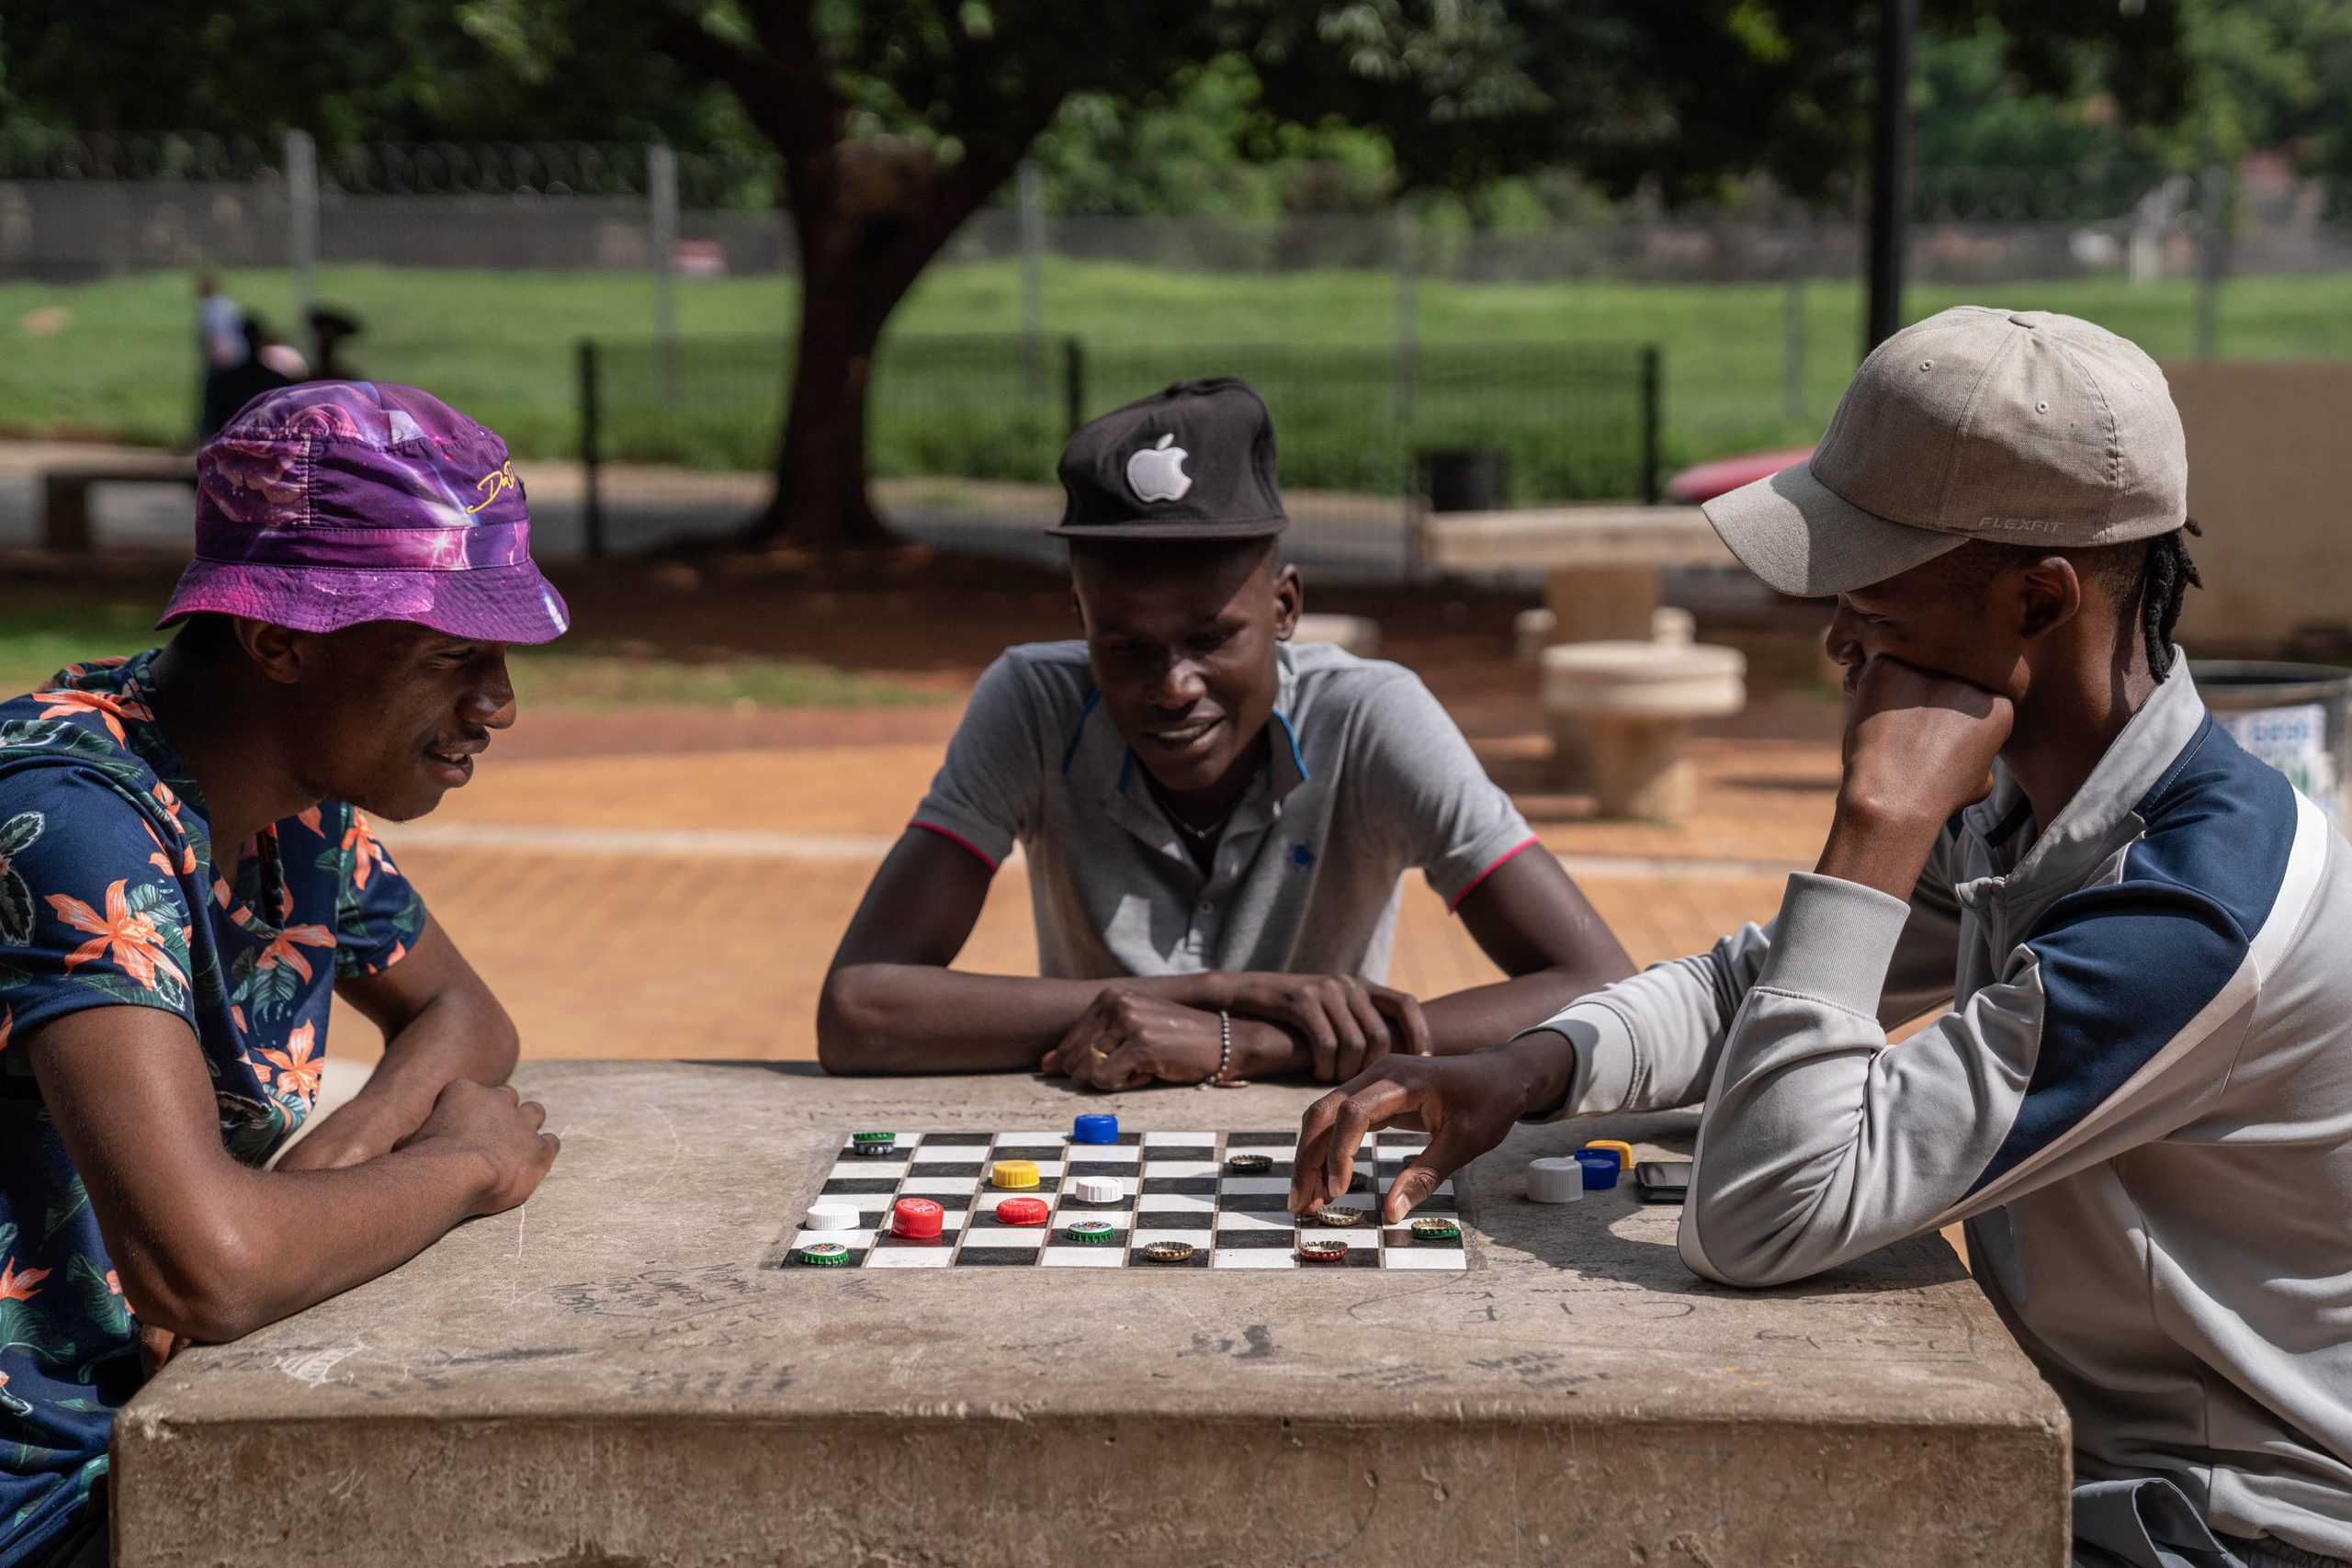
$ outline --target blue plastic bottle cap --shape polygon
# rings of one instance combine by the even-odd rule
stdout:
[[[1578,1151],[1574,1157],[1583,1168],[1583,1187],[1588,1190],[1612,1189],[1617,1186],[1621,1168],[1619,1158],[1614,1151],[1606,1149],[1587,1149]]]
[[[1073,1142],[1082,1145],[1112,1145],[1117,1142],[1120,1134],[1116,1115],[1097,1113],[1080,1115],[1074,1121]]]

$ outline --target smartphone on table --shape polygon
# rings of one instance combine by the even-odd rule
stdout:
[[[1686,1200],[1692,1167],[1689,1161],[1643,1161],[1635,1164],[1634,1183],[1639,1201],[1654,1203],[1681,1203]]]

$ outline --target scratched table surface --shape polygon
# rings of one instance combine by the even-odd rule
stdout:
[[[115,1434],[117,1561],[121,1564],[956,1562],[2059,1562],[2068,1450],[2064,1414],[1942,1242],[1924,1237],[1799,1287],[1737,1292],[1691,1276],[1674,1248],[1679,1209],[1638,1204],[1629,1185],[1560,1207],[1522,1199],[1524,1161],[1600,1136],[1626,1137],[1645,1157],[1688,1157],[1693,1121],[1684,1114],[1525,1127],[1457,1179],[1472,1266],[1459,1272],[1069,1269],[825,1270],[786,1262],[790,1235],[850,1130],[1057,1128],[1080,1111],[1114,1110],[1125,1129],[1290,1129],[1315,1091],[1289,1085],[1092,1096],[1030,1077],[836,1080],[793,1065],[597,1062],[526,1064],[518,1077],[565,1144],[550,1177],[523,1210],[466,1224],[400,1270],[240,1341],[176,1358],[128,1408]]]

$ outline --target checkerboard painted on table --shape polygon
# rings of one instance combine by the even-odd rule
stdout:
[[[1370,1190],[1347,1195],[1335,1205],[1367,1210],[1367,1224],[1343,1228],[1298,1224],[1287,1210],[1295,1132],[1123,1132],[1116,1145],[1076,1145],[1068,1131],[898,1132],[887,1156],[857,1156],[845,1134],[819,1195],[821,1201],[855,1207],[860,1225],[845,1232],[796,1229],[783,1264],[814,1274],[797,1256],[803,1246],[831,1243],[847,1247],[850,1258],[834,1269],[1012,1267],[1125,1268],[1170,1273],[1191,1269],[1249,1269],[1331,1273],[1352,1269],[1461,1270],[1471,1267],[1464,1239],[1420,1239],[1407,1226],[1380,1226],[1374,1218],[1379,1193],[1428,1139],[1421,1134],[1379,1132],[1359,1152],[1355,1169],[1375,1179]],[[943,1235],[921,1240],[894,1237],[888,1229],[893,1203],[900,1197],[927,1197],[944,1209]],[[1051,1211],[1044,1226],[1002,1224],[992,1214],[998,1199],[1018,1196],[1043,1197]],[[998,1190],[988,1182],[991,1165],[1011,1158],[1035,1161],[1040,1179],[1035,1189]],[[1123,1184],[1119,1201],[1091,1205],[1067,1196],[1064,1189],[1085,1175],[1114,1177]],[[1063,1228],[1082,1220],[1107,1220],[1122,1233],[1115,1243],[1080,1244],[1066,1239]],[[1302,1262],[1296,1246],[1302,1236],[1343,1240],[1350,1250],[1337,1262]],[[1184,1264],[1154,1263],[1138,1250],[1153,1240],[1188,1241],[1196,1250]],[[1414,1216],[1461,1219],[1450,1179],[1417,1208]],[[1224,1162],[1236,1154],[1265,1155],[1273,1163],[1264,1174],[1237,1175]]]

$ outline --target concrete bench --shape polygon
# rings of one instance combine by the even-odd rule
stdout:
[[[173,483],[192,487],[198,482],[193,457],[159,454],[152,457],[115,456],[98,461],[49,468],[40,474],[40,540],[43,548],[64,553],[86,553],[94,545],[89,506],[90,489],[100,483]]]
[[[851,1131],[1069,1129],[1074,1112],[1115,1110],[1125,1131],[1295,1131],[1317,1085],[1084,1096],[1034,1076],[830,1079],[801,1065],[525,1062],[515,1080],[564,1134],[564,1151],[526,1209],[465,1224],[401,1269],[240,1340],[176,1356],[123,1412],[112,1439],[116,1568],[388,1568],[413,1563],[954,1564],[991,1568],[1326,1561],[1356,1568],[1429,1568],[1431,1563],[1817,1563],[1856,1568],[2060,1563],[2067,1551],[2069,1442],[2065,1414],[1939,1237],[1906,1240],[1814,1282],[1747,1292],[1702,1282],[1677,1257],[1678,1208],[1640,1204],[1627,1184],[1558,1208],[1524,1201],[1526,1160],[1620,1137],[1645,1158],[1689,1158],[1694,1122],[1687,1113],[1522,1127],[1457,1178],[1466,1269],[806,1269],[781,1255]],[[285,1484],[289,1454],[317,1484]]]
[[[1666,567],[1729,565],[1734,559],[1697,507],[1593,504],[1488,513],[1432,513],[1422,524],[1423,549],[1430,563],[1448,572],[1536,569],[1548,572],[1544,605],[1553,616],[1551,641],[1643,639],[1660,600],[1659,571]]]
[[[1555,766],[1566,783],[1593,792],[1602,816],[1674,821],[1687,815],[1695,802],[1696,770],[1688,750],[1691,720],[1737,712],[1745,704],[1745,659],[1736,649],[1692,644],[1685,640],[1580,642],[1549,647],[1541,655],[1542,703],[1554,729]]]

